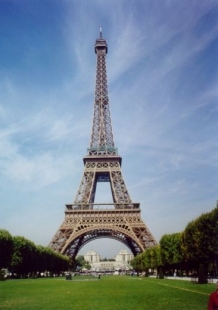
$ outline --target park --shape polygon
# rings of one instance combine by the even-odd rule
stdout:
[[[0,216],[0,310],[55,310],[68,309],[97,310],[152,309],[166,310],[202,310],[207,308],[209,296],[212,309],[218,309],[215,285],[218,280],[218,237],[217,163],[218,153],[216,134],[217,130],[217,66],[217,20],[218,6],[216,1],[180,1],[116,1],[55,1],[2,1],[0,13],[2,19],[1,40],[2,44],[1,63],[0,143],[1,147],[0,164],[1,175],[0,182],[1,211]],[[115,247],[107,247],[105,239],[120,243],[130,251],[132,256],[125,260],[124,252],[120,261],[128,267],[123,269],[112,264]],[[103,270],[93,266],[95,261],[80,252],[96,241],[102,241],[96,250],[109,253],[102,260]],[[87,125],[92,112],[91,136],[87,145]],[[78,189],[72,200],[71,191],[74,187]],[[113,132],[112,115],[114,119],[116,138]],[[107,57],[110,69],[107,76]],[[111,94],[111,108],[109,97],[109,85]],[[67,200],[63,209],[60,205]],[[94,73],[94,53],[96,64]],[[125,156],[126,164],[121,155]]]
[[[84,276],[73,277],[71,282],[62,277],[28,279],[15,279],[0,282],[0,309],[23,310],[27,309],[36,310],[41,309],[45,310],[50,309],[56,310],[67,309],[81,309],[86,310],[105,309],[121,310],[128,309],[163,309],[173,310],[178,309],[182,310],[193,309],[200,310],[206,309],[209,295],[214,289],[214,284],[209,284],[197,285],[189,281],[173,279],[158,279],[151,277],[127,276],[129,275],[115,276],[106,275],[99,278],[92,278]]]

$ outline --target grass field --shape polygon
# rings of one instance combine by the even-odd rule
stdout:
[[[208,296],[215,288],[215,284],[207,284],[203,285],[193,284],[188,281],[174,280],[166,279],[144,278],[125,276],[102,276],[100,280],[89,278],[82,277],[76,277],[71,281],[64,278],[49,278],[9,280],[0,282],[0,309],[33,310],[45,310],[50,309],[54,310],[69,309],[92,310],[100,310],[109,309],[114,310],[145,309],[154,310],[152,309],[175,310],[205,310],[207,307]]]

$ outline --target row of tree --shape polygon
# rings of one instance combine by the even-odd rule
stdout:
[[[132,266],[135,270],[148,272],[149,269],[158,271],[159,276],[162,277],[164,273],[172,274],[176,271],[177,275],[189,274],[193,273],[199,276],[199,269],[203,279],[199,281],[206,282],[206,275],[217,276],[218,254],[218,201],[216,207],[210,212],[203,214],[196,219],[188,223],[188,224],[183,232],[163,235],[158,245],[147,249],[142,253],[136,256],[131,262]]]
[[[37,246],[32,242],[23,237],[19,236],[12,237],[10,233],[6,230],[1,229],[0,232],[0,271],[2,268],[6,268],[13,274],[17,274],[15,275],[25,277],[28,275],[35,275],[39,273],[47,271],[50,274],[59,274],[61,271],[68,270],[70,261],[68,257],[55,252],[50,248],[41,246]]]

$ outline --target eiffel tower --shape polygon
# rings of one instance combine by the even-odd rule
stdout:
[[[158,244],[141,218],[141,212],[139,203],[132,202],[124,181],[121,170],[121,165],[122,159],[119,155],[114,143],[109,105],[106,66],[106,55],[108,51],[108,46],[106,41],[102,36],[102,28],[100,28],[100,37],[96,40],[94,48],[97,56],[96,86],[95,91],[94,113],[90,145],[87,154],[83,159],[84,165],[84,172],[74,203],[65,205],[65,218],[49,245],[53,249],[58,252],[68,255],[74,259],[81,248],[86,244],[95,239],[102,238],[111,238],[121,242],[129,248],[134,256],[150,247]],[[95,195],[98,182],[109,182],[112,194],[113,203],[95,203]]]

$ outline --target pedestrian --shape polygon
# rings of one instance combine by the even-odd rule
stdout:
[[[218,281],[216,285],[216,290],[212,293],[211,293],[208,301],[208,305],[207,310],[218,310]]]

